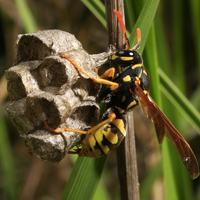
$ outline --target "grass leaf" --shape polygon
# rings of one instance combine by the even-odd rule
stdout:
[[[13,200],[18,199],[16,179],[15,170],[14,158],[12,154],[12,150],[8,136],[8,132],[6,127],[5,120],[4,120],[2,112],[0,111],[0,153],[2,173],[2,177],[4,181],[3,187],[5,194],[7,198],[5,199],[9,199]]]
[[[79,157],[75,165],[74,166],[71,174],[67,184],[62,195],[61,200],[70,199],[78,199],[87,200],[92,199],[100,179],[105,163],[107,159],[107,156],[104,156],[100,158],[93,158],[93,159],[85,157]]]
[[[34,32],[38,30],[37,25],[32,14],[31,15],[31,11],[28,6],[26,1],[24,0],[15,0],[15,2],[22,20],[24,27],[26,33],[30,33]]]

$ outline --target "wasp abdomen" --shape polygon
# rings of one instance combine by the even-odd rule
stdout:
[[[89,157],[97,157],[97,158],[109,153],[117,147],[118,147],[121,142],[125,136],[126,132],[126,127],[125,120],[124,118],[120,118],[112,121],[112,123],[106,124],[103,126],[96,132],[94,134],[88,135],[86,137],[83,141],[82,148],[80,152],[79,156],[84,157],[84,156]]]

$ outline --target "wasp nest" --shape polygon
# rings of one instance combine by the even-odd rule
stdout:
[[[64,132],[57,134],[51,132],[44,127],[44,121],[48,119],[48,125],[53,128],[70,128],[84,130],[93,126],[97,123],[98,118],[99,108],[96,99],[100,89],[100,84],[95,83],[85,75],[81,73],[67,60],[59,56],[63,53],[67,53],[71,58],[75,60],[78,65],[94,77],[98,77],[94,70],[106,62],[107,58],[112,52],[90,55],[83,49],[81,43],[71,34],[58,30],[49,30],[45,31],[40,31],[30,34],[19,35],[17,42],[17,56],[13,67],[6,71],[7,84],[7,88],[12,102],[6,108],[8,114],[13,124],[19,132],[21,136],[25,138],[25,142],[31,153],[35,154],[44,161],[59,162],[71,148],[81,142],[82,138],[81,134],[70,132]]]

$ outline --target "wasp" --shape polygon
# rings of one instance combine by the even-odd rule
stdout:
[[[100,78],[95,78],[86,72],[67,54],[62,54],[62,58],[67,59],[79,71],[85,74],[95,82],[103,84],[110,85],[107,89],[104,90],[100,96],[101,100],[106,103],[107,109],[103,115],[101,122],[87,131],[66,128],[64,129],[53,129],[47,125],[47,121],[45,121],[45,126],[47,129],[56,133],[66,131],[71,131],[86,135],[82,142],[82,148],[67,153],[76,154],[82,157],[84,156],[89,157],[100,157],[111,152],[113,150],[119,145],[126,135],[126,124],[125,115],[129,112],[133,110],[136,106],[140,105],[145,116],[153,121],[159,142],[161,144],[165,136],[174,144],[186,168],[192,179],[199,177],[199,168],[197,160],[190,146],[157,105],[149,95],[150,83],[150,77],[145,67],[144,68],[142,57],[136,50],[139,49],[141,40],[140,29],[136,29],[137,37],[137,44],[131,49],[129,49],[129,44],[122,18],[118,11],[114,10],[119,22],[127,44],[127,49],[118,51],[108,58],[112,64],[123,66],[125,69],[114,78],[115,69],[113,68],[108,69]],[[113,79],[111,81],[106,79],[106,77]]]

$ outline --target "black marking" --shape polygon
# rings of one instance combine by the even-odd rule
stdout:
[[[107,136],[103,135],[103,139],[101,143],[102,143],[103,146],[108,146],[108,147],[110,150],[111,151],[117,147],[121,142],[123,140],[124,136],[118,128],[119,127],[117,127],[113,124],[111,122],[111,129],[112,133],[117,134],[118,138],[118,140],[116,144],[111,143],[106,137]]]
[[[101,155],[99,156],[101,156],[105,154],[102,150],[96,139],[95,137],[95,139],[96,143],[94,147],[94,149],[99,150],[101,151]]]

